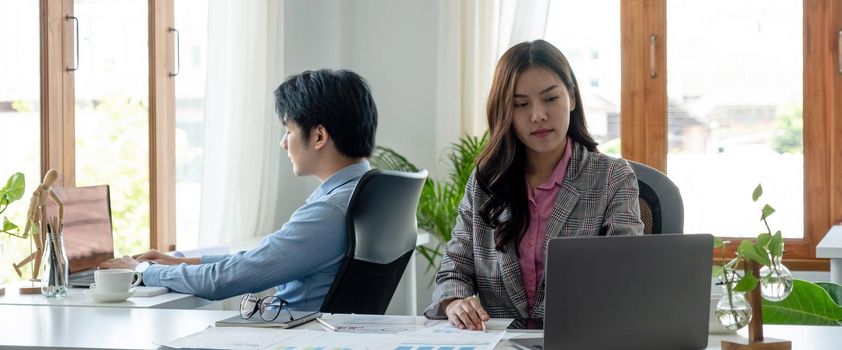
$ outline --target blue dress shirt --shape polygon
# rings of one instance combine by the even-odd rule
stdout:
[[[332,175],[311,194],[304,205],[294,212],[289,221],[278,230],[264,238],[256,248],[227,255],[202,256],[200,265],[151,265],[142,273],[145,285],[166,287],[172,290],[214,300],[226,298],[249,292],[254,293],[276,286],[276,296],[288,301],[290,310],[318,311],[340,267],[347,249],[347,239],[345,220],[350,197],[359,179],[370,167],[366,160],[346,167]]]

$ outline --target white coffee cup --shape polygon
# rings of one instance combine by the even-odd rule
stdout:
[[[140,273],[127,269],[107,269],[103,270],[96,270],[94,273],[94,277],[95,283],[90,286],[91,290],[95,290],[106,293],[126,293],[132,288],[138,286],[142,280],[142,276]]]

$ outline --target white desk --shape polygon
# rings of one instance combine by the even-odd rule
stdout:
[[[186,336],[201,331],[218,320],[237,315],[236,311],[146,309],[142,308],[104,308],[71,306],[61,307],[47,307],[16,305],[0,305],[0,349],[24,347],[104,349],[156,349],[158,344]],[[766,336],[793,340],[793,350],[837,350],[842,342],[842,327],[794,326],[765,326]],[[719,342],[724,339],[737,337],[732,336],[710,336],[708,349],[720,349]],[[304,325],[300,329],[321,330],[315,322]],[[497,345],[496,349],[513,349],[506,340]],[[541,333],[522,333],[516,337],[541,337]],[[413,316],[391,316],[396,318]],[[489,330],[496,333],[502,330]]]
[[[24,282],[7,285],[5,295],[0,297],[0,305],[58,306],[104,307],[129,308],[148,308],[181,309],[214,308],[217,302],[197,297],[190,294],[170,293],[149,297],[132,297],[123,302],[115,303],[99,303],[95,302],[83,294],[84,288],[69,288],[66,297],[47,298],[40,294],[18,294],[18,286]]]
[[[842,284],[842,223],[832,226],[822,241],[819,242],[816,248],[816,257],[821,258],[830,258],[830,270],[831,282],[838,284]]]
[[[52,307],[13,305],[0,305],[0,348],[40,347],[47,348],[122,349],[157,349],[156,344],[201,331],[217,320],[235,315],[236,311],[178,310],[135,308],[82,307],[71,306],[63,307]]]

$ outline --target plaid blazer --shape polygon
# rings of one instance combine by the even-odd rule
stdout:
[[[491,197],[477,185],[474,172],[466,186],[465,193],[458,210],[457,220],[452,233],[452,238],[446,245],[440,271],[436,275],[436,286],[433,296],[433,302],[424,313],[429,318],[447,318],[441,302],[477,295],[491,318],[544,317],[545,281],[543,275],[536,293],[536,304],[528,311],[527,297],[522,281],[516,242],[509,243],[502,252],[495,250],[493,228],[485,223],[479,214],[479,208]],[[643,235],[643,224],[640,218],[637,180],[629,164],[624,160],[589,151],[581,145],[573,141],[574,151],[548,224],[548,229],[542,245],[546,251],[549,239],[556,237],[594,236],[599,235]],[[509,212],[504,210],[502,218]]]

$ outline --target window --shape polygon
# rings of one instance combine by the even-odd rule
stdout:
[[[685,232],[707,232],[730,238],[753,237],[764,229],[759,219],[760,204],[750,201],[750,193],[759,182],[765,186],[762,201],[778,209],[770,224],[787,238],[785,259],[790,268],[827,270],[828,262],[815,259],[815,247],[833,223],[842,221],[842,155],[842,100],[836,92],[842,91],[842,75],[838,74],[838,31],[842,17],[829,0],[712,2],[674,4],[665,0],[622,1],[594,4],[564,0],[550,1],[545,38],[556,45],[569,58],[580,82],[588,123],[603,152],[644,163],[666,172],[681,189],[685,207]],[[602,104],[604,111],[592,110]],[[617,117],[604,117],[611,112]]]
[[[150,236],[149,130],[148,20],[143,14],[148,13],[146,0],[75,0],[74,12],[79,22],[79,68],[75,72],[75,132],[76,186],[110,184],[112,223],[114,232],[115,254],[120,256],[148,249]]]
[[[14,142],[17,153],[4,152],[0,170],[7,172],[23,170],[30,187],[40,182],[40,175],[50,168],[57,169],[61,175],[57,186],[81,186],[107,183],[111,185],[116,254],[125,254],[149,248],[166,249],[172,247],[175,221],[174,204],[174,127],[168,127],[167,122],[174,123],[173,79],[168,75],[173,49],[166,29],[172,26],[172,2],[135,0],[95,0],[27,1],[3,1],[0,5],[1,32],[0,71],[4,83],[0,89],[0,131],[13,130],[1,142]]]
[[[774,225],[787,234],[785,261],[791,269],[828,270],[827,261],[815,259],[815,248],[832,224],[842,221],[842,153],[841,101],[836,94],[842,88],[837,53],[838,29],[842,16],[825,0],[785,1],[705,2],[668,9],[666,0],[644,0],[637,2],[621,2],[623,123],[621,127],[623,156],[668,172],[685,192],[686,229],[706,231],[725,236],[754,236],[764,228],[756,221],[760,209],[747,199],[756,184],[761,181],[766,189],[763,200],[778,209]],[[712,21],[717,25],[702,28],[691,24]],[[704,207],[719,199],[716,212]],[[701,193],[696,187],[711,186],[709,192]],[[714,173],[714,169],[732,176],[724,177]],[[798,150],[799,140],[804,140],[801,155]],[[803,131],[799,132],[799,117],[803,123]]]
[[[750,195],[757,184],[762,183],[765,189],[762,201],[776,208],[778,214],[769,219],[773,230],[780,229],[785,238],[802,239],[804,230],[802,119],[803,24],[802,3],[787,0],[738,2],[719,0],[667,6],[667,54],[668,146],[667,173],[681,190],[685,208],[685,233],[708,232],[718,236],[754,237],[765,228],[758,220],[761,204],[752,202]],[[699,27],[698,23],[716,23]]]
[[[26,185],[26,193],[22,199],[10,206],[0,217],[7,217],[14,223],[22,227],[25,222],[29,195],[41,181],[40,163],[41,145],[39,58],[39,5],[37,1],[25,0],[0,1],[0,82],[0,148],[0,187],[4,186],[8,177],[17,172],[21,172],[25,175]],[[28,240],[0,237],[0,256],[7,257],[0,262],[0,284],[10,281],[15,276],[11,264],[16,263],[29,254]]]
[[[620,131],[619,127],[621,118],[620,71],[620,9],[618,1],[612,3],[563,0],[550,1],[546,30],[545,39],[560,49],[568,59],[576,75],[583,101],[588,128],[594,138],[599,144],[600,151],[613,156],[620,156]]]
[[[175,125],[176,179],[176,203],[177,231],[176,244],[180,250],[197,248],[202,178],[204,131],[204,104],[207,45],[207,0],[176,0],[175,5],[175,27],[178,31],[178,41],[180,57],[175,91],[176,105]]]

